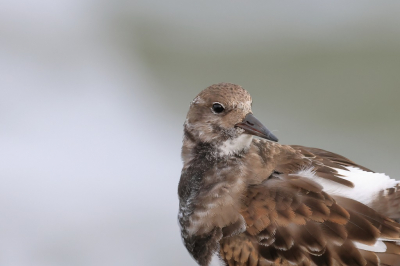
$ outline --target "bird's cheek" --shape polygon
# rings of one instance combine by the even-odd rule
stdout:
[[[246,114],[240,114],[242,113],[232,111],[221,119],[221,125],[225,128],[234,128],[236,124],[240,122],[244,119],[245,115]]]

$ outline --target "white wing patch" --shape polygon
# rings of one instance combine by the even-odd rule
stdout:
[[[387,248],[387,247],[382,240],[377,240],[374,245],[366,245],[361,243],[355,242],[353,242],[356,248],[367,251],[378,252],[386,252]]]
[[[348,187],[327,179],[321,178],[316,175],[312,168],[299,171],[298,174],[314,181],[323,186],[325,192],[332,195],[342,196],[356,200],[368,206],[378,197],[380,192],[393,187],[400,182],[382,173],[378,173],[368,172],[355,167],[346,167],[348,170],[333,168],[335,170],[341,175],[340,177],[352,182],[354,184],[354,188]]]

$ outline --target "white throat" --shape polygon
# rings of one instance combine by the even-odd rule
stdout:
[[[233,139],[229,139],[223,142],[219,147],[219,156],[224,156],[237,154],[239,152],[249,148],[252,140],[254,136],[247,134],[243,134],[238,137]]]

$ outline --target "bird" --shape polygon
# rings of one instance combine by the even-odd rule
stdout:
[[[400,265],[400,183],[384,174],[377,173],[342,156],[325,150],[297,145],[286,145],[278,143],[278,138],[256,118],[252,111],[252,99],[249,93],[240,86],[230,83],[218,83],[210,86],[199,93],[190,104],[185,122],[181,154],[183,165],[178,186],[179,207],[178,218],[183,244],[198,265],[207,266],[216,256],[221,265],[235,266],[322,265],[357,265],[361,266]]]

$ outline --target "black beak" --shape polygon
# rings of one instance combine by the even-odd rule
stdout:
[[[237,127],[239,127],[243,129],[249,134],[250,134],[276,142],[278,142],[278,140],[261,122],[257,119],[256,119],[252,113],[248,113],[242,122],[235,125]]]

